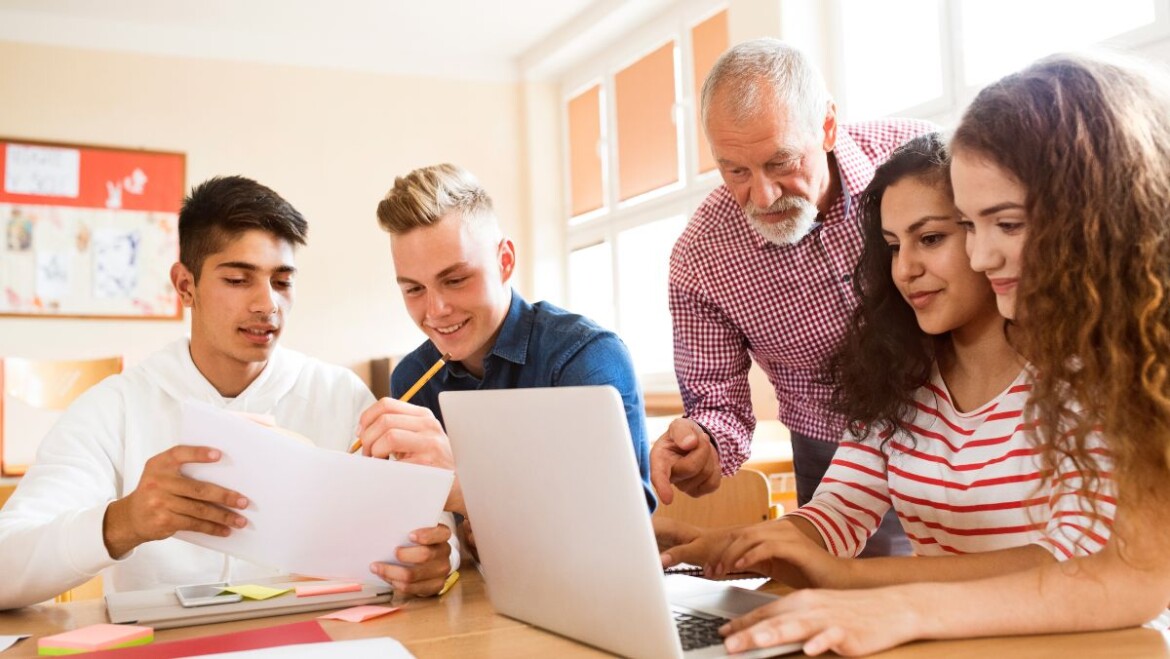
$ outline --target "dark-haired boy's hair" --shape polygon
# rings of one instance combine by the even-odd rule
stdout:
[[[205,259],[223,248],[229,240],[249,230],[262,230],[294,245],[305,245],[309,226],[305,219],[292,205],[271,189],[251,179],[240,176],[225,176],[212,178],[194,187],[183,201],[178,220],[179,230],[180,262],[198,279]]]

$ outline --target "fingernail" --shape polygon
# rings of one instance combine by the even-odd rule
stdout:
[[[726,623],[718,628],[718,632],[723,635],[725,635],[731,630],[730,623]]]
[[[774,642],[772,632],[765,630],[760,630],[752,633],[752,638],[755,643],[760,646],[772,644]]]
[[[248,507],[248,502],[247,498],[243,497],[239,497],[237,501],[237,507],[242,509]]]
[[[742,559],[737,560],[734,566],[735,570],[739,570],[745,567],[745,559],[740,558]]]
[[[725,639],[725,647],[727,651],[732,653],[739,652],[747,648],[740,635],[732,636]]]
[[[243,528],[247,525],[247,521],[244,517],[237,516],[234,521],[234,525],[238,528]]]
[[[220,452],[215,449],[211,449],[208,454],[209,459],[214,460],[218,460],[220,457]]]
[[[416,534],[412,532],[408,535],[409,539],[413,542],[418,542],[418,538]]]
[[[380,576],[379,570],[378,569],[378,565],[374,563],[371,563],[369,567],[370,572],[376,575]]]

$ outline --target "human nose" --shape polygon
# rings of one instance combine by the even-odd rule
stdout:
[[[270,283],[266,283],[257,287],[256,293],[253,297],[251,309],[254,313],[267,314],[275,313],[280,307],[280,292]]]
[[[444,297],[436,291],[429,291],[427,297],[427,314],[431,317],[439,317],[447,313],[449,306]]]
[[[923,269],[920,261],[916,256],[913,251],[902,247],[894,254],[892,265],[892,274],[895,280],[899,282],[907,282],[911,281],[922,274]]]
[[[965,246],[970,262],[971,269],[977,272],[989,272],[998,266],[999,259],[993,245],[988,238],[977,232],[971,231],[967,233]]]
[[[783,191],[780,185],[776,182],[770,179],[765,175],[754,175],[751,184],[749,192],[750,200],[755,207],[762,210],[770,207],[783,195]]]

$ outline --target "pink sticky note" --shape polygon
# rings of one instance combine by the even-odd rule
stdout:
[[[395,612],[402,607],[388,607],[373,605],[366,605],[349,608],[329,614],[318,617],[322,619],[337,619],[352,622],[361,622]]]
[[[297,597],[305,597],[340,593],[361,591],[362,587],[359,583],[343,583],[331,582],[333,583],[310,584],[298,586],[294,589]]]
[[[39,654],[46,654],[45,650],[96,650],[150,642],[153,638],[154,628],[144,626],[105,624],[95,624],[74,630],[38,639]]]

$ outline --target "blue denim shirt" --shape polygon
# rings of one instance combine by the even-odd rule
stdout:
[[[652,511],[657,504],[649,482],[649,452],[642,396],[628,350],[618,336],[584,317],[564,310],[546,302],[530,304],[513,290],[511,304],[495,343],[485,360],[483,380],[472,375],[458,362],[447,363],[409,402],[431,409],[438,421],[443,421],[438,399],[440,391],[591,385],[611,385],[621,394],[649,507]],[[397,399],[442,356],[429,339],[403,358],[393,371],[391,378],[391,395]]]

